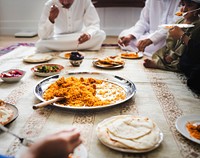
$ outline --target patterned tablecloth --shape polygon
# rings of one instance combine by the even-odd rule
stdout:
[[[65,67],[64,71],[94,71],[106,73],[113,75],[117,75],[132,80],[136,86],[137,91],[135,96],[123,104],[104,109],[80,111],[51,107],[41,109],[34,111],[31,106],[40,102],[34,95],[33,90],[36,84],[44,78],[33,75],[30,69],[37,64],[31,64],[23,62],[23,57],[34,52],[35,47],[24,47],[22,46],[5,55],[0,57],[0,71],[6,70],[12,68],[19,68],[26,71],[24,78],[20,82],[14,83],[6,83],[2,81],[0,83],[0,99],[12,104],[16,105],[19,111],[19,115],[17,119],[7,126],[11,130],[17,134],[35,140],[60,130],[74,126],[80,129],[84,145],[87,149],[89,158],[127,158],[131,157],[138,158],[192,158],[200,157],[200,145],[189,140],[182,136],[176,129],[175,122],[178,117],[188,114],[200,114],[200,102],[199,97],[189,90],[185,83],[186,81],[183,75],[177,73],[143,68],[143,59],[134,60],[126,59],[124,68],[110,70],[97,68],[92,65],[93,57],[105,57],[109,55],[115,55],[120,54],[120,50],[114,47],[108,48],[103,48],[98,52],[90,52],[85,51],[86,57],[80,67],[72,67],[69,62],[69,60],[63,59],[58,56],[59,53],[51,53],[55,58],[47,63],[61,64]],[[98,139],[95,132],[95,129],[98,123],[109,117],[117,115],[127,115],[127,114],[143,116],[146,116],[154,120],[164,134],[164,140],[158,148],[150,152],[139,154],[124,153],[110,149],[102,144]],[[22,151],[27,149],[22,147],[18,140],[6,133],[0,132],[0,153],[2,154],[19,156]]]

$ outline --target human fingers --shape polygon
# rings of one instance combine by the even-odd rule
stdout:
[[[144,41],[139,41],[137,45],[137,47],[139,51],[144,52],[145,46],[144,45]]]
[[[80,132],[76,130],[72,131],[71,133],[67,133],[70,134],[65,136],[66,146],[66,151],[69,153],[73,152],[73,151],[76,147],[82,143],[82,141],[80,137]]]
[[[138,42],[138,46],[137,46],[139,51],[143,51],[144,53],[145,48],[151,44],[154,43],[149,39],[144,39],[146,40],[142,40]]]
[[[78,40],[79,42],[79,44],[81,44],[89,40],[91,37],[89,34],[84,33],[84,34],[80,36]]]

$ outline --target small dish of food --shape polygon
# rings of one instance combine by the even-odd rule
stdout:
[[[72,52],[77,52],[77,51],[70,51],[68,52],[63,52],[59,54],[59,57],[66,59],[69,59]],[[79,55],[80,53],[83,57],[84,56],[86,55],[82,52],[78,51]]]
[[[143,57],[143,53],[141,52],[135,53],[137,52],[125,52],[121,53],[121,58],[130,59],[139,59]]]
[[[0,75],[0,77],[3,81],[8,82],[16,82],[20,81],[25,74],[26,72],[22,70],[18,69],[8,69],[10,70],[3,71]]]
[[[78,52],[76,51],[72,52],[71,51],[70,58],[69,59],[71,64],[73,65],[71,66],[80,66],[80,65],[82,62],[84,58],[84,56]]]
[[[63,69],[65,68],[61,65],[55,64],[40,64],[42,65],[38,65],[32,68],[31,69],[34,74],[38,76],[41,76],[45,77],[53,75],[60,73],[62,69]]]
[[[184,115],[179,117],[176,121],[175,125],[177,130],[185,137],[192,141],[197,143],[200,144],[200,115],[198,114],[187,114],[189,115]]]

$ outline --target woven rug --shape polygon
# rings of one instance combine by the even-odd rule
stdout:
[[[36,45],[33,43],[18,43],[7,47],[0,50],[0,56],[1,56],[15,49],[20,46],[28,46],[33,47]],[[102,47],[118,47],[118,44],[102,44]]]
[[[1,56],[15,49],[20,46],[28,46],[33,47],[36,45],[33,43],[16,43],[16,44],[9,46],[0,50],[0,56]]]

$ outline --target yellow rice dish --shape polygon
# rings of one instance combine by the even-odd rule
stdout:
[[[91,78],[82,78],[70,77],[66,78],[62,77],[50,85],[44,93],[43,96],[44,99],[47,100],[53,99],[55,97],[65,97],[66,99],[67,100],[63,103],[62,101],[62,106],[66,105],[78,107],[87,106],[87,107],[98,106],[108,105],[124,99],[126,98],[126,95],[124,89],[118,85],[102,80]]]

